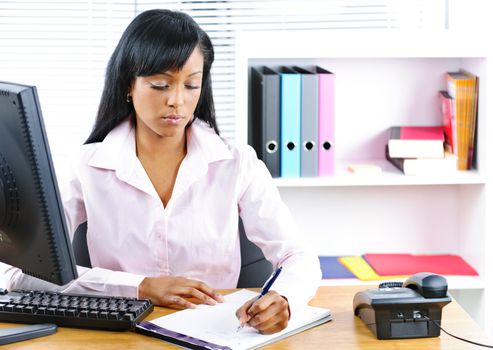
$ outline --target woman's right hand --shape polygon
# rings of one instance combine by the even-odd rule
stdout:
[[[150,299],[154,305],[178,309],[195,308],[196,304],[186,299],[188,298],[196,300],[201,303],[213,305],[219,302],[223,302],[223,296],[203,282],[182,277],[170,276],[162,276],[160,277],[146,277],[141,283],[138,288],[139,299]]]

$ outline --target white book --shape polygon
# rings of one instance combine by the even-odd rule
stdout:
[[[237,332],[239,322],[235,314],[236,310],[247,301],[259,294],[252,291],[244,289],[224,296],[224,302],[213,305],[198,305],[196,309],[188,309],[176,312],[153,320],[149,322],[141,322],[135,330],[140,333],[156,337],[182,346],[202,349],[240,350],[255,349],[331,320],[331,310],[309,306],[298,308],[293,312],[287,328],[275,334],[264,335],[252,328],[246,326]]]
[[[390,128],[388,144],[388,150],[390,157],[395,158],[444,158],[444,134],[442,126],[399,126]]]
[[[395,166],[399,169],[406,175],[449,175],[457,172],[458,164],[458,160],[457,156],[452,154],[449,152],[445,152],[445,156],[441,158],[392,158],[387,155],[387,159]]]

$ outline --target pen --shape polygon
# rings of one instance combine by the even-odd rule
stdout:
[[[282,270],[282,266],[280,266],[280,267],[276,269],[270,277],[264,284],[259,295],[258,296],[256,300],[260,299],[263,296],[268,293],[271,287],[279,275]],[[240,324],[237,329],[237,332],[244,327]]]

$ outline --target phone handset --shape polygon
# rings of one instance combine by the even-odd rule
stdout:
[[[448,288],[447,282],[445,278],[439,275],[433,273],[427,272],[422,272],[413,275],[408,278],[404,283],[400,282],[384,282],[379,285],[379,288],[393,288],[406,287],[414,290],[420,294],[425,298],[442,298],[447,296],[447,292]]]
[[[447,282],[445,278],[439,275],[433,273],[427,272],[421,272],[411,276],[403,283],[403,287],[411,288],[415,290],[425,298],[442,298],[447,296],[447,292],[448,288]]]

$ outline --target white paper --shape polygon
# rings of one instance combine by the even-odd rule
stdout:
[[[287,328],[280,332],[270,335],[262,335],[251,327],[246,326],[237,333],[239,322],[235,314],[236,310],[247,301],[258,295],[258,293],[244,289],[224,296],[224,303],[219,303],[215,305],[198,305],[196,309],[188,309],[155,319],[151,322],[163,328],[222,346],[227,346],[235,350],[254,349],[300,331],[330,320],[330,310],[308,306],[296,310],[290,320]]]

